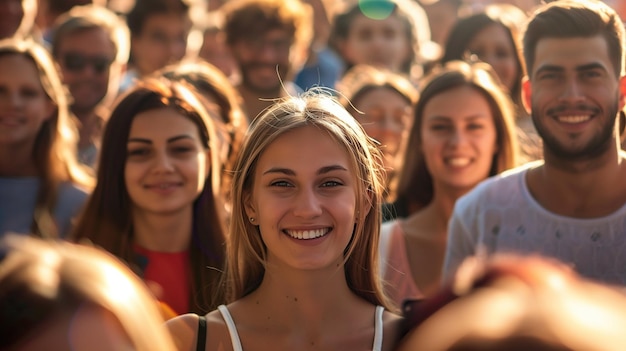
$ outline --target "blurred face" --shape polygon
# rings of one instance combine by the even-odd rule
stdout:
[[[71,350],[78,351],[134,350],[135,349],[117,318],[110,312],[98,306],[86,304],[75,313],[65,315],[46,323],[42,330],[39,330],[35,337],[27,338],[16,351],[44,350],[59,351]]]
[[[0,55],[0,145],[9,146],[20,146],[32,147],[42,124],[51,117],[55,107],[46,94],[40,82],[38,71],[33,61],[19,54]]]
[[[109,80],[109,72],[111,65],[115,58],[116,51],[113,43],[109,38],[107,33],[102,28],[95,28],[68,34],[59,40],[57,58],[60,65],[63,76],[64,83],[68,86],[74,101],[72,109],[79,116],[93,111],[97,104],[103,99],[107,92]]]
[[[517,53],[506,28],[499,24],[491,24],[478,32],[468,44],[467,48],[473,54],[477,55],[479,59],[491,65],[494,69],[503,84],[511,91],[519,74],[517,66]]]
[[[249,90],[257,92],[262,96],[267,96],[278,97],[281,89],[281,80],[285,80],[288,76],[290,72],[290,54],[293,41],[293,35],[286,31],[281,29],[276,29],[268,31],[264,34],[251,34],[251,37],[239,40],[231,46],[232,53],[239,66],[243,86]]]
[[[421,134],[423,151],[426,164],[436,186],[463,190],[471,188],[488,176],[493,157],[496,152],[496,142],[497,136],[492,113],[488,103],[484,96],[472,87],[464,86],[440,93],[427,102],[424,109]]]
[[[133,61],[141,75],[147,75],[169,64],[180,61],[185,55],[187,42],[187,38],[190,28],[190,21],[186,16],[174,14],[156,14],[149,17],[145,22],[142,31],[137,35],[132,38],[131,47]]]
[[[146,213],[162,215],[191,211],[192,204],[204,187],[209,170],[208,151],[203,147],[197,127],[191,120],[171,108],[160,108],[139,113],[133,120],[127,144],[127,159],[125,169],[125,185],[133,205],[134,214]]]
[[[353,20],[347,37],[342,46],[342,54],[347,61],[353,64],[368,64],[389,69],[395,72],[400,72],[403,64],[409,59],[411,48],[409,40],[406,33],[406,26],[399,17],[393,14],[382,20],[378,20],[369,18],[363,15],[356,16]]]
[[[393,167],[394,159],[405,135],[405,131],[410,127],[411,115],[411,104],[397,92],[389,88],[377,88],[369,91],[360,96],[359,99],[354,102],[354,106],[364,114],[355,113],[354,117],[359,121],[364,128],[367,134],[381,143],[382,150],[385,157],[385,167]]]
[[[535,59],[529,82],[524,83],[524,91],[527,105],[531,105],[533,122],[544,143],[544,152],[563,159],[574,160],[592,159],[614,147],[616,137],[614,129],[618,109],[623,108],[624,79],[617,79],[608,51],[608,45],[602,36],[587,38],[555,39],[548,38],[540,40],[536,46]]]
[[[24,15],[22,4],[22,0],[0,0],[0,39],[12,37],[19,27],[22,19]]]
[[[212,64],[229,77],[236,73],[236,63],[233,58],[225,41],[223,33],[219,33],[207,31],[205,32],[203,42],[198,55],[203,59]]]
[[[325,132],[314,126],[301,128],[285,133],[270,144],[261,155],[255,170],[252,193],[247,195],[245,203],[248,216],[255,219],[268,252],[268,265],[286,266],[297,269],[329,269],[336,270],[343,259],[343,253],[351,238],[356,219],[356,188],[355,179],[347,152]]]

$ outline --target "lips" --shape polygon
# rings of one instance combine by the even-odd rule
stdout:
[[[448,157],[444,159],[444,162],[449,165],[456,167],[463,167],[469,165],[471,162],[471,158],[467,157]]]
[[[143,186],[148,189],[165,190],[171,189],[177,187],[182,186],[182,183],[178,182],[160,182],[162,183],[147,184]]]
[[[583,123],[591,119],[591,115],[573,115],[569,116],[559,116],[557,119],[559,122],[571,124]]]
[[[9,126],[16,126],[21,124],[22,117],[12,116],[0,116],[0,125]]]
[[[548,110],[547,109],[547,114],[551,116],[559,122],[566,124],[577,124],[586,122],[593,118],[593,116],[600,112],[600,110],[594,107],[586,106],[583,105],[571,106],[570,107],[561,105]]]
[[[316,239],[324,236],[330,232],[332,228],[328,227],[323,228],[304,230],[284,230],[283,232],[295,239],[304,240]]]

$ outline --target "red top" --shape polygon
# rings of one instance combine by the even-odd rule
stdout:
[[[191,282],[190,280],[189,251],[170,253],[151,251],[136,245],[134,247],[136,253],[145,257],[147,261],[143,274],[143,279],[159,300],[173,309],[176,314],[183,314],[189,312],[189,298]]]

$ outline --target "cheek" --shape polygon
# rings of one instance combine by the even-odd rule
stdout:
[[[481,150],[482,150],[486,157],[492,157],[497,151],[497,135],[494,126],[494,128],[477,140],[476,142]]]

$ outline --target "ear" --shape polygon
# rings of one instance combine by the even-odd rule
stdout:
[[[524,76],[522,80],[522,102],[525,109],[529,114],[531,113],[531,109],[532,105],[531,101],[532,94],[531,83],[528,77],[529,76]]]
[[[621,76],[619,82],[620,93],[619,96],[619,110],[621,111],[623,110],[626,103],[626,76]]]
[[[254,201],[253,196],[251,192],[247,192],[243,194],[243,204],[248,218],[253,218],[258,219],[258,213],[256,209],[256,205]]]

